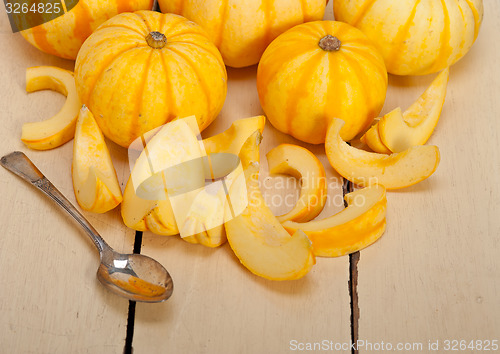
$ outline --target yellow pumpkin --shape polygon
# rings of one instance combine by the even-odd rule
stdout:
[[[360,29],[373,41],[384,57],[388,72],[399,75],[422,75],[437,72],[455,63],[467,53],[477,38],[483,15],[483,0],[335,0],[334,5],[334,13],[336,19],[350,24]]]
[[[84,42],[98,26],[110,18],[120,13],[141,10],[150,10],[153,4],[153,0],[81,0],[77,1],[73,0],[68,0],[61,2],[66,5],[63,10],[65,14],[41,25],[22,31],[21,34],[26,40],[39,49],[47,53],[68,59],[75,59],[80,48]],[[41,1],[27,0],[36,4]]]
[[[323,0],[230,0],[223,1],[218,0],[158,0],[162,12],[175,13],[186,17],[202,26],[221,52],[226,65],[233,67],[245,67],[258,63],[262,54],[271,41],[279,35],[294,26],[305,22],[319,20],[323,18],[327,1]]]
[[[105,136],[119,145],[126,147],[139,136],[178,117],[196,116],[200,130],[206,128],[216,117],[222,108],[227,90],[227,76],[225,67],[220,54],[201,27],[181,16],[150,11],[140,11],[117,15],[100,26],[88,39],[81,48],[76,61],[75,74],[76,87],[81,101],[90,109]]]
[[[363,33],[350,25],[333,21],[318,21],[299,25],[281,35],[271,43],[264,53],[258,67],[257,78],[257,86],[261,105],[269,120],[275,128],[304,142],[315,144],[324,143],[328,124],[332,118],[342,118],[346,123],[340,132],[345,140],[350,140],[368,127],[383,107],[388,83],[387,74],[382,56]]]

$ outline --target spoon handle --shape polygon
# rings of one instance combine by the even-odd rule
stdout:
[[[0,163],[3,167],[12,172],[23,179],[27,181],[40,190],[54,201],[76,220],[84,229],[101,253],[102,252],[109,247],[95,229],[85,218],[49,180],[45,177],[25,154],[19,151],[15,151],[1,158]]]

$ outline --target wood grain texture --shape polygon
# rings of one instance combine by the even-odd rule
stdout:
[[[294,346],[293,340],[302,343],[326,340],[348,344],[350,336],[350,316],[348,286],[349,272],[349,257],[330,259],[317,257],[317,263],[305,277],[297,281],[274,282],[257,277],[241,265],[227,244],[215,249],[189,244],[178,237],[163,237],[144,232],[142,253],[155,257],[165,265],[174,279],[174,294],[167,303],[150,306],[137,303],[134,339],[133,343],[134,353],[281,353],[288,353]],[[323,146],[304,145],[296,140],[279,132],[267,121],[261,148],[261,189],[268,205],[276,214],[282,214],[291,209],[296,199],[290,199],[290,204],[284,203],[284,196],[299,191],[294,178],[269,176],[265,154],[280,143],[291,143],[306,146],[318,156],[326,169],[329,186],[329,203],[319,218],[337,212],[343,208],[341,179],[328,164]],[[262,114],[255,84],[256,66],[243,69],[228,69],[229,85],[225,105],[219,117],[202,135],[206,137],[224,131],[236,119]]]
[[[500,51],[493,43],[499,32],[500,2],[485,0],[485,18],[477,41],[468,55],[451,68],[447,97],[437,129],[428,143],[439,146],[441,153],[441,163],[435,175],[416,186],[396,192],[388,192],[387,232],[378,243],[362,251],[358,267],[359,275],[360,339],[373,343],[423,343],[423,352],[444,352],[444,340],[471,340],[500,339],[500,309],[498,302],[500,271],[500,189],[499,185],[500,157],[498,148],[500,125],[498,114],[500,107],[499,59]],[[390,77],[390,85],[384,113],[400,105],[404,109],[413,102],[434,78],[436,74],[423,77]],[[429,351],[427,342],[439,340],[439,351]],[[468,349],[459,353],[476,353],[482,351]],[[376,352],[366,348],[360,348],[360,353]]]
[[[5,169],[0,168],[0,285],[0,340],[2,353],[122,353],[125,342],[128,302],[108,292],[97,280],[96,273],[99,263],[98,253],[93,244],[75,222],[45,196],[34,188]],[[58,93],[43,91],[29,94],[25,93],[25,72],[28,67],[38,65],[56,65],[72,71],[74,63],[46,55],[31,46],[18,34],[11,34],[3,3],[0,7],[0,76],[2,80],[0,87],[0,111],[2,115],[2,129],[0,133],[0,156],[5,155],[15,150],[22,150],[70,201],[76,205],[71,178],[72,141],[57,149],[39,152],[28,149],[20,140],[22,123],[46,119],[58,112],[64,101],[64,97]],[[131,252],[135,233],[123,226],[118,210],[102,215],[83,213],[107,241],[118,250]],[[109,144],[121,182],[128,177],[128,168],[119,147]]]

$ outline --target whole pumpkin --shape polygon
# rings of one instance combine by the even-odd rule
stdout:
[[[350,24],[362,30],[374,43],[381,52],[384,58],[389,73],[400,75],[422,75],[437,72],[455,63],[467,53],[477,38],[483,15],[483,0],[335,0],[334,5],[334,13],[336,19]]]
[[[30,43],[39,49],[45,52],[62,58],[74,60],[77,56],[78,51],[84,42],[98,26],[110,18],[120,13],[141,10],[150,10],[153,5],[153,0],[66,0],[65,4],[67,12],[63,15],[41,25],[20,32],[22,36]]]
[[[201,25],[207,32],[222,54],[225,64],[232,67],[244,67],[256,64],[269,43],[280,34],[296,25],[306,22],[323,19],[327,0],[193,0],[158,0],[161,11],[179,14]]]
[[[116,16],[105,22],[86,40],[77,57],[75,68],[75,78],[77,90],[82,103],[88,106],[105,136],[119,145],[126,147],[139,136],[178,117],[195,115],[201,131],[207,127],[216,117],[222,108],[227,90],[227,79],[226,70],[220,54],[201,27],[181,16],[150,11],[140,11],[133,13],[124,13]]]
[[[387,73],[382,56],[365,35],[357,29],[347,24],[333,21],[317,21],[296,26],[275,39],[265,51],[258,66],[257,79],[257,87],[261,105],[269,120],[275,128],[304,142],[315,144],[324,143],[329,121],[333,118],[341,118],[346,122],[341,132],[343,140],[350,140],[368,127],[383,107],[388,83]]]

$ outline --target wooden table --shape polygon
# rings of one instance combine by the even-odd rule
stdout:
[[[163,237],[144,232],[141,252],[157,258],[174,277],[175,290],[171,299],[161,304],[131,304],[105,290],[96,279],[98,257],[93,245],[67,216],[42,195],[5,170],[0,168],[0,226],[0,353],[121,353],[132,344],[135,353],[286,353],[316,342],[337,352],[350,353],[349,341],[354,337],[366,342],[359,352],[384,352],[382,345],[407,345],[408,352],[445,352],[446,340],[500,340],[500,309],[498,297],[500,290],[500,157],[498,148],[500,125],[500,51],[496,41],[500,32],[500,1],[485,0],[485,17],[478,40],[469,54],[452,68],[447,98],[439,124],[429,143],[440,146],[441,163],[436,173],[429,179],[413,187],[388,194],[387,230],[380,240],[354,257],[318,258],[316,266],[303,280],[289,282],[271,282],[254,276],[241,266],[227,245],[214,249],[189,244],[176,237]],[[71,178],[72,142],[52,151],[39,152],[30,150],[19,141],[23,122],[41,120],[57,112],[64,99],[56,93],[42,92],[27,95],[25,91],[25,69],[37,65],[54,65],[73,70],[74,63],[43,54],[10,30],[6,15],[0,14],[0,66],[0,108],[2,119],[0,154],[4,155],[14,150],[24,151],[56,186],[75,204]],[[226,129],[232,120],[262,114],[255,87],[255,67],[240,70],[228,69],[229,89],[225,107],[217,120],[202,135],[208,136]],[[109,243],[119,251],[132,252],[136,234],[124,226],[118,209],[103,215],[83,212]],[[406,108],[419,96],[436,75],[423,77],[391,77],[384,113],[398,106]],[[267,123],[261,153],[263,165],[262,179],[268,175],[264,155],[280,142],[300,143],[278,132]],[[123,187],[129,174],[125,149],[108,143],[120,181]],[[337,176],[326,160],[322,146],[307,146],[320,157],[330,177]],[[320,217],[339,210],[330,206]],[[331,196],[342,192],[339,186],[330,190]],[[326,18],[332,19],[331,1]],[[438,341],[439,351],[428,345]],[[275,193],[272,189],[263,191],[268,195]],[[277,214],[284,208],[273,207]],[[468,349],[459,352],[480,352]]]

